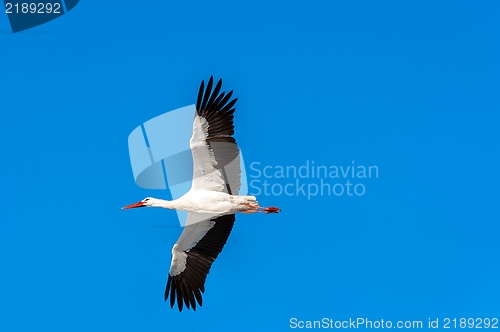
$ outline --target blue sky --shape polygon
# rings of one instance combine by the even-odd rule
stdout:
[[[0,15],[2,128],[0,132],[1,172],[0,272],[1,329],[7,331],[174,331],[290,330],[290,319],[309,320],[325,319],[421,320],[455,318],[499,317],[500,301],[498,171],[500,63],[499,4],[495,2],[470,3],[465,1],[373,2],[215,2],[203,4],[158,1],[109,3],[83,0],[68,14],[28,31],[12,34],[6,14]],[[134,128],[157,115],[195,102],[199,82],[211,75],[224,80],[225,89],[233,89],[239,99],[235,116],[236,138],[244,153],[249,176],[256,175],[249,165],[299,167],[308,162],[326,166],[377,166],[378,178],[350,180],[365,187],[364,195],[258,195],[261,205],[277,205],[283,210],[279,215],[239,215],[231,236],[208,277],[203,307],[195,312],[173,310],[162,300],[172,247],[180,233],[175,212],[156,209],[119,210],[147,196],[168,197],[168,192],[141,189],[134,184],[126,139]],[[291,183],[319,184],[319,179],[271,178],[265,180],[279,188]],[[346,184],[346,178],[326,178],[327,184]]]

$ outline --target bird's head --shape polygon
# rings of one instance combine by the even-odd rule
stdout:
[[[123,207],[122,209],[128,209],[141,207],[145,207],[154,206],[157,200],[156,199],[151,197],[146,197],[148,198],[145,198],[139,202]]]

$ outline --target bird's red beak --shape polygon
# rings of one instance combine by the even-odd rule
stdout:
[[[144,202],[141,201],[124,207],[121,209],[128,209],[142,207],[146,206]]]

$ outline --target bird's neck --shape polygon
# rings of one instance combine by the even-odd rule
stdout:
[[[166,208],[171,209],[176,209],[176,206],[175,201],[169,201],[161,199],[156,199],[156,201],[154,205],[156,207]]]

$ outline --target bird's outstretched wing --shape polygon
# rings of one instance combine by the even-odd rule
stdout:
[[[192,184],[192,189],[200,189],[216,191],[237,195],[241,186],[240,177],[240,158],[239,149],[234,138],[234,126],[233,121],[235,108],[234,108],[237,98],[230,100],[233,92],[221,92],[222,80],[218,82],[213,90],[213,76],[209,79],[206,89],[203,80],[200,86],[196,107],[197,113],[194,120],[192,136],[190,142],[194,166],[194,172]]]
[[[184,229],[179,239],[172,250],[172,260],[164,297],[166,302],[170,296],[170,304],[172,309],[177,299],[178,310],[182,311],[183,305],[196,311],[196,305],[202,306],[202,294],[205,290],[204,285],[206,278],[212,264],[222,250],[229,236],[234,224],[235,218],[235,214],[225,215],[188,225]],[[193,213],[188,213],[188,221],[189,217]]]

